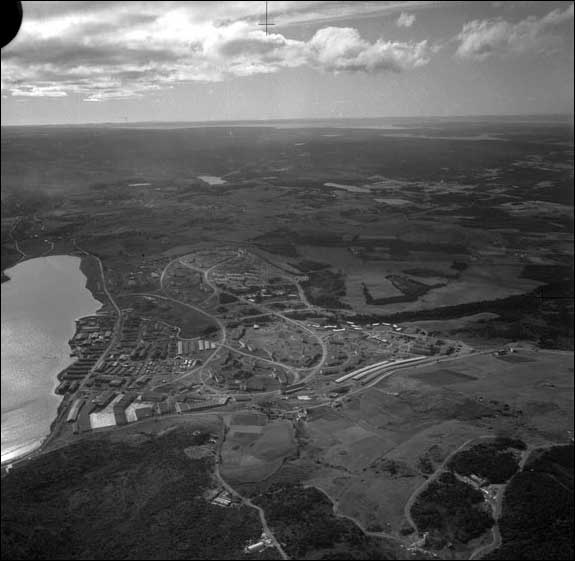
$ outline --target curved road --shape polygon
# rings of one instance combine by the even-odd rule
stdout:
[[[309,370],[309,373],[301,381],[306,381],[313,377],[323,366],[327,357],[327,346],[324,340],[305,325],[282,314],[274,310],[269,309],[263,305],[254,303],[242,297],[221,289],[213,283],[210,277],[211,272],[233,259],[237,258],[237,256],[230,256],[216,263],[207,269],[203,269],[181,261],[181,257],[176,258],[168,263],[162,272],[160,279],[160,288],[165,291],[164,284],[165,276],[168,269],[172,264],[177,262],[194,271],[202,274],[205,282],[212,290],[214,293],[207,298],[211,298],[215,294],[225,294],[235,297],[238,301],[260,310],[263,314],[276,316],[284,321],[292,324],[306,332],[317,341],[321,348],[322,352],[322,356],[318,364],[312,367],[298,370]],[[216,321],[222,330],[224,335],[221,345],[225,345],[226,340],[225,333],[225,327],[222,321],[218,318],[193,305],[187,304],[176,299],[172,298],[167,298],[179,303],[184,304],[195,310],[200,312]],[[283,365],[283,367],[295,371],[296,369]],[[152,293],[147,296],[154,296]],[[295,283],[298,287],[300,283]]]
[[[417,526],[413,520],[410,512],[413,505],[418,496],[425,488],[439,477],[443,472],[446,466],[453,456],[454,456],[476,440],[487,439],[493,439],[493,435],[484,435],[486,436],[474,437],[467,440],[447,456],[437,470],[416,489],[409,498],[404,507],[404,516],[412,527],[418,532]]]

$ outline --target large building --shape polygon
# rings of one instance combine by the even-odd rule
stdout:
[[[122,394],[119,394],[104,408],[90,414],[90,425],[92,429],[102,428],[109,426],[114,426],[117,424],[116,407],[124,397]]]
[[[154,415],[156,403],[154,402],[137,400],[133,402],[126,408],[125,413],[126,420],[128,423],[135,422],[144,418],[150,417]]]

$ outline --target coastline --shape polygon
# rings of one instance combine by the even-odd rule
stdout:
[[[0,462],[0,466],[4,468],[9,465],[13,466],[21,462],[26,461],[37,455],[43,453],[52,440],[58,433],[57,429],[70,405],[74,397],[68,394],[61,395],[56,393],[56,389],[62,380],[61,375],[78,360],[76,359],[58,371],[54,377],[51,394],[60,400],[57,407],[55,416],[50,423],[48,433],[36,442],[28,445],[24,448],[33,447],[22,454]],[[108,302],[104,293],[98,290],[98,282],[99,272],[97,266],[91,267],[89,260],[96,260],[93,256],[86,254],[80,254],[67,253],[62,255],[81,258],[79,268],[86,280],[84,286],[94,300],[100,304],[99,308],[90,314],[82,314],[74,319],[74,328],[72,336],[67,342],[68,351],[72,349],[69,340],[74,337],[77,331],[78,320],[97,314],[104,308]],[[42,257],[49,257],[50,255],[42,256],[29,256],[25,259],[6,268],[11,268],[25,261]],[[2,283],[13,279],[2,270]]]

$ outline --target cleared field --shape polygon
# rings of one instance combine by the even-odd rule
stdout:
[[[505,355],[497,356],[497,359],[505,361],[511,363],[517,363],[532,362],[535,360],[534,359],[527,356],[520,355],[513,353],[515,354],[509,354]]]
[[[188,307],[166,299],[150,296],[138,296],[130,295],[117,298],[118,305],[123,309],[132,308],[135,314],[145,318],[161,321],[180,328],[180,337],[185,338],[190,338],[218,331],[218,326],[209,317],[194,310]]]
[[[354,307],[365,305],[364,283],[368,287],[369,292],[374,299],[394,297],[402,296],[403,294],[400,290],[396,288],[390,280],[386,279],[384,275],[376,271],[367,271],[363,272],[350,272],[346,278],[346,297],[341,299]]]
[[[233,425],[253,425],[262,426],[266,424],[267,420],[265,416],[255,413],[235,413],[231,419],[230,423],[232,430],[240,430]]]
[[[532,445],[566,440],[573,427],[573,385],[572,354],[558,352],[521,350],[513,354],[524,358],[520,361],[503,361],[489,353],[446,362],[444,367],[433,365],[391,376],[376,386],[345,401],[340,411],[327,408],[313,410],[306,425],[308,444],[302,451],[302,458],[321,467],[306,483],[319,487],[332,498],[337,512],[354,518],[364,526],[398,535],[405,525],[404,508],[411,495],[429,474],[433,473],[452,452],[469,440],[491,435],[506,434]]]
[[[413,374],[409,377],[418,379],[425,383],[436,386],[443,386],[477,379],[476,377],[472,376],[448,369],[440,369],[424,374]]]
[[[231,431],[235,434],[260,434],[263,430],[263,426],[253,425],[234,425],[230,427]]]
[[[448,389],[439,392],[438,396],[447,403],[459,396],[469,396],[478,412],[480,406],[495,409],[493,426],[498,425],[511,427],[518,422],[522,430],[533,431],[533,437],[554,440],[562,440],[567,437],[567,431],[573,427],[573,376],[572,367],[573,355],[567,352],[541,351],[520,351],[509,356],[521,357],[521,361],[508,362],[490,354],[467,357],[450,363],[450,367],[459,373],[476,379],[453,383]],[[408,390],[414,394],[424,396],[426,386],[417,387],[425,377],[435,371],[434,367],[418,369],[417,376],[393,376],[383,381],[379,387],[388,391],[401,392]]]
[[[291,422],[284,421],[275,421],[264,425],[232,425],[224,443],[221,454],[222,461],[221,468],[222,476],[232,481],[243,483],[260,481],[268,477],[280,468],[285,458],[295,453],[296,449]],[[251,416],[255,422],[261,422],[259,416],[247,414],[238,414],[246,420]]]
[[[398,534],[403,523],[403,506],[410,496],[424,480],[422,476],[400,477],[379,473],[381,474],[369,474],[363,479],[354,479],[339,499],[339,511],[343,514],[350,516],[359,521],[364,527]]]

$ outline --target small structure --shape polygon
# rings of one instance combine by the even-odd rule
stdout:
[[[82,399],[76,399],[70,409],[66,420],[68,423],[76,421],[80,411],[86,400]]]
[[[260,541],[253,544],[247,545],[244,549],[244,553],[254,553],[258,552],[262,550],[266,547],[266,545],[264,541]]]

